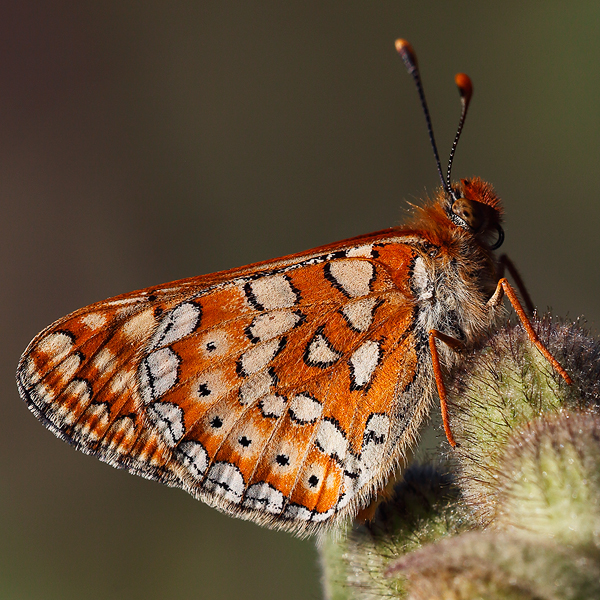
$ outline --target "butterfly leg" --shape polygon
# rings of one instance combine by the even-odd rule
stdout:
[[[519,272],[514,264],[506,254],[503,254],[499,259],[503,271],[505,267],[508,272],[513,279],[520,293],[528,313],[533,316],[535,309],[534,305],[522,279]],[[499,276],[503,277],[503,272]]]
[[[495,292],[488,302],[488,306],[494,307],[499,305],[504,295],[508,298],[532,343],[536,346],[553,367],[561,376],[568,385],[572,384],[572,379],[565,370],[544,345],[539,338],[534,330],[528,317],[520,302],[516,293],[506,278],[499,279]]]
[[[435,340],[436,338],[442,341],[455,351],[461,351],[464,345],[457,339],[433,329],[429,331],[429,343],[431,354],[433,370],[439,396],[443,425],[446,436],[449,443],[452,447],[456,447],[457,445],[451,430],[449,421],[447,395],[440,364],[439,355]]]

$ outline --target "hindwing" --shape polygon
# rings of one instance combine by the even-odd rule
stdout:
[[[389,230],[300,254],[239,269],[167,284],[99,302],[59,320],[36,337],[22,357],[17,375],[20,391],[32,411],[58,436],[111,464],[185,490],[221,510],[274,527],[310,532],[317,523],[334,521],[357,510],[394,467],[427,409],[425,399],[409,393],[420,367],[414,327],[416,304],[409,284],[416,248]]]

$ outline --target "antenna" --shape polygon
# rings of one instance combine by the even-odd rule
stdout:
[[[448,188],[451,188],[451,173],[453,161],[457,145],[461,135],[467,112],[473,92],[473,87],[472,82],[468,75],[459,72],[455,77],[455,82],[459,90],[461,105],[461,114],[456,134],[452,146],[449,158],[447,173],[447,179],[446,179]]]
[[[403,39],[397,39],[395,43],[396,49],[402,58],[408,73],[412,76],[416,86],[421,104],[425,117],[430,141],[434,154],[440,179],[443,187],[446,193],[450,195],[450,189],[444,178],[439,157],[437,146],[435,140],[432,124],[428,107],[426,100],[415,53],[409,42]]]
[[[445,178],[444,177],[435,140],[430,114],[426,100],[415,53],[409,42],[403,39],[398,39],[395,43],[396,49],[402,58],[408,72],[413,78],[418,92],[423,112],[425,116],[429,138],[437,165],[438,172],[443,188],[447,195],[452,196],[451,181],[451,171],[456,148],[462,132],[467,112],[473,92],[472,82],[466,74],[460,73],[456,75],[455,82],[459,90],[462,108],[458,128],[452,146],[448,163],[447,174]]]

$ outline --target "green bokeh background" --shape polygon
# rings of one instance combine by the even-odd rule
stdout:
[[[480,175],[494,184],[506,204],[506,250],[519,266],[538,307],[573,317],[585,314],[595,328],[600,322],[599,294],[600,156],[600,5],[596,2],[336,2],[315,0],[276,2],[120,2],[14,2],[0,6],[0,240],[2,355],[1,368],[0,598],[32,600],[135,599],[320,598],[319,577],[313,544],[220,515],[181,492],[115,470],[55,439],[30,415],[18,397],[13,374],[20,353],[35,334],[50,322],[85,304],[134,289],[291,253],[399,223],[408,204],[438,184],[415,91],[392,45],[395,37],[407,37],[417,50],[442,156],[446,158],[460,109],[453,74],[464,70],[474,79],[475,97],[454,168],[455,177]]]

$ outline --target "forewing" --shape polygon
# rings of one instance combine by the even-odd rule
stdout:
[[[354,510],[389,473],[403,448],[402,434],[416,409],[402,406],[402,398],[417,373],[417,346],[412,332],[414,305],[409,283],[415,249],[397,239],[382,239],[381,235],[360,245],[348,243],[231,272],[182,281],[105,301],[73,313],[38,335],[21,359],[18,372],[19,389],[34,413],[60,437],[114,465],[180,487],[224,511],[271,526],[305,532]]]

